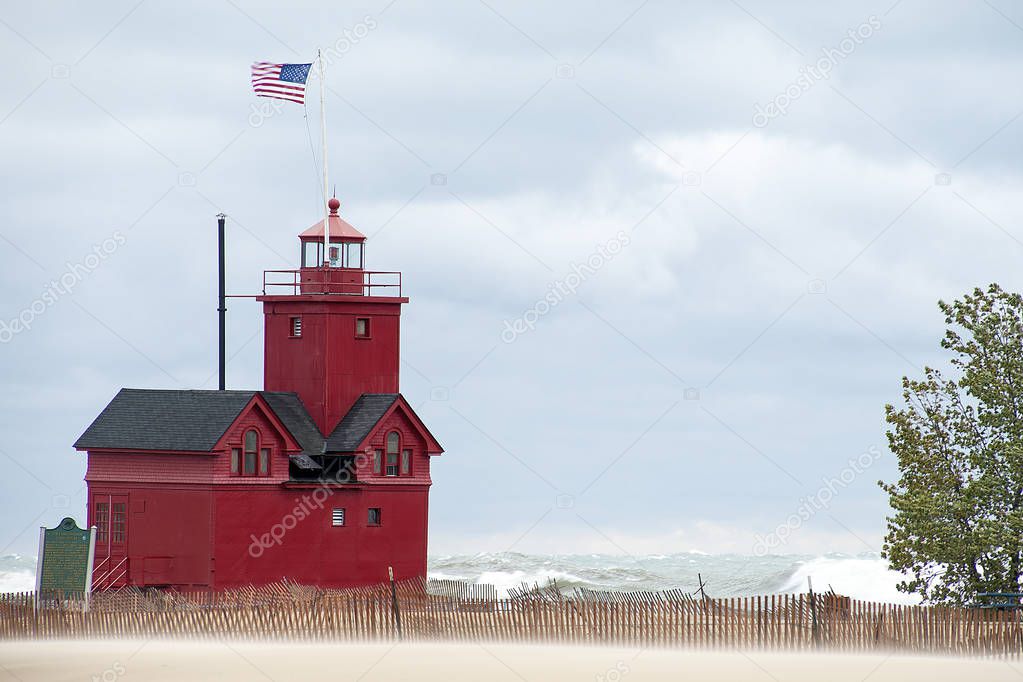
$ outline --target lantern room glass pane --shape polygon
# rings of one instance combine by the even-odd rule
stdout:
[[[319,267],[322,263],[322,242],[302,242],[302,263],[303,267]]]
[[[345,267],[362,269],[363,265],[362,263],[363,245],[360,243],[356,242],[354,243],[347,243],[346,248]]]

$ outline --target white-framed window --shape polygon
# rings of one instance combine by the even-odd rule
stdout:
[[[398,431],[392,431],[387,434],[386,441],[386,463],[385,476],[399,476],[399,459],[400,437]]]
[[[332,511],[332,526],[337,527],[341,527],[345,525],[345,508],[334,508]]]

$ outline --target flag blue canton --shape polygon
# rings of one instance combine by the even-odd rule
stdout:
[[[311,67],[311,64],[283,64],[281,70],[279,78],[283,81],[298,83],[305,83]]]

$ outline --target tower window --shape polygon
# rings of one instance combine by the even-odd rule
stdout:
[[[368,526],[381,526],[381,508],[368,508],[367,523]]]
[[[343,527],[345,524],[345,508],[334,508],[332,511],[332,526],[337,527]]]
[[[355,325],[355,336],[359,338],[370,338],[370,318],[356,318]]]
[[[291,323],[290,328],[290,336],[294,338],[298,338],[302,336],[302,317],[293,317],[289,319]]]

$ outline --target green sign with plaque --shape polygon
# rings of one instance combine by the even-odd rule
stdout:
[[[78,593],[91,591],[92,566],[94,554],[94,531],[90,529],[80,529],[74,519],[68,517],[63,519],[54,529],[40,528],[40,544],[36,586],[38,595],[61,591],[67,593],[78,592]]]

